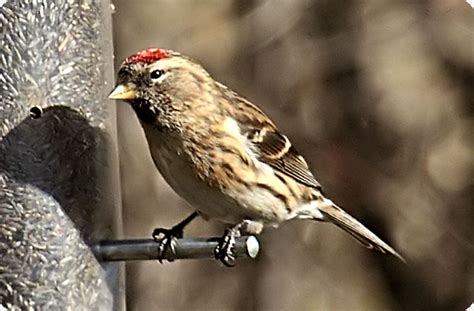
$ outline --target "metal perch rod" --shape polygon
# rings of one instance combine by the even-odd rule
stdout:
[[[174,254],[168,248],[161,259],[159,253],[159,248],[161,241],[156,241],[152,239],[109,240],[104,240],[91,245],[91,249],[99,261],[118,261],[141,260],[159,260],[159,259],[171,261],[178,259],[215,259],[214,251],[219,243],[220,238],[194,238],[190,239],[176,239],[174,246],[175,251]],[[259,243],[255,236],[245,236],[236,238],[236,242],[234,247],[234,251],[236,258],[240,258],[244,257],[251,258],[255,258],[259,251]]]

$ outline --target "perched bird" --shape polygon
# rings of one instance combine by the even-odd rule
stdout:
[[[234,237],[242,231],[252,234],[259,234],[265,226],[276,226],[285,221],[293,219],[307,219],[334,223],[367,247],[402,258],[396,251],[359,222],[323,195],[320,184],[316,181],[306,162],[285,135],[281,133],[271,119],[252,103],[222,84],[214,80],[204,68],[190,58],[173,51],[154,48],[149,48],[126,58],[118,72],[117,85],[108,98],[127,101],[136,113],[144,130],[151,154],[156,166],[169,185],[197,211],[170,230],[156,229],[153,236],[164,234],[168,237],[181,237],[184,227],[199,214],[204,218],[213,218],[232,225],[226,232],[216,252],[216,256],[229,266],[233,263],[232,250]]]

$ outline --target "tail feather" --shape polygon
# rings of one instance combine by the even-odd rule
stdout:
[[[319,204],[318,207],[319,211],[324,215],[324,219],[333,223],[348,233],[357,241],[364,246],[370,249],[374,249],[382,253],[388,253],[396,257],[406,264],[405,259],[397,252],[358,221],[332,202],[332,201],[325,199],[325,204]]]

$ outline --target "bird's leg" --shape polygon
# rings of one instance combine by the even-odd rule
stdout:
[[[236,244],[235,238],[241,236],[241,230],[242,226],[246,225],[248,221],[244,220],[243,222],[236,225],[230,228],[226,229],[226,230],[219,243],[215,249],[215,258],[221,261],[225,266],[230,267],[235,266],[235,262],[236,258],[234,250],[235,242]]]
[[[175,240],[178,238],[182,238],[184,233],[184,229],[192,220],[198,216],[198,212],[194,212],[186,218],[171,228],[170,229],[162,228],[155,228],[152,234],[152,238],[159,243],[159,261],[161,264],[164,257],[165,252],[169,249],[172,254],[175,255]]]

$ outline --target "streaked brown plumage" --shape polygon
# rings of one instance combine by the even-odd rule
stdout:
[[[216,81],[196,62],[178,53],[160,49],[148,49],[127,58],[118,73],[117,86],[109,98],[125,100],[130,103],[141,121],[155,165],[172,188],[205,218],[215,218],[232,225],[243,224],[246,231],[256,234],[260,233],[264,226],[276,226],[284,221],[292,219],[309,219],[332,222],[350,234],[364,245],[395,256],[403,260],[398,253],[359,222],[328,199],[323,196],[320,184],[315,179],[303,157],[299,154],[289,140],[261,110],[244,98]]]

